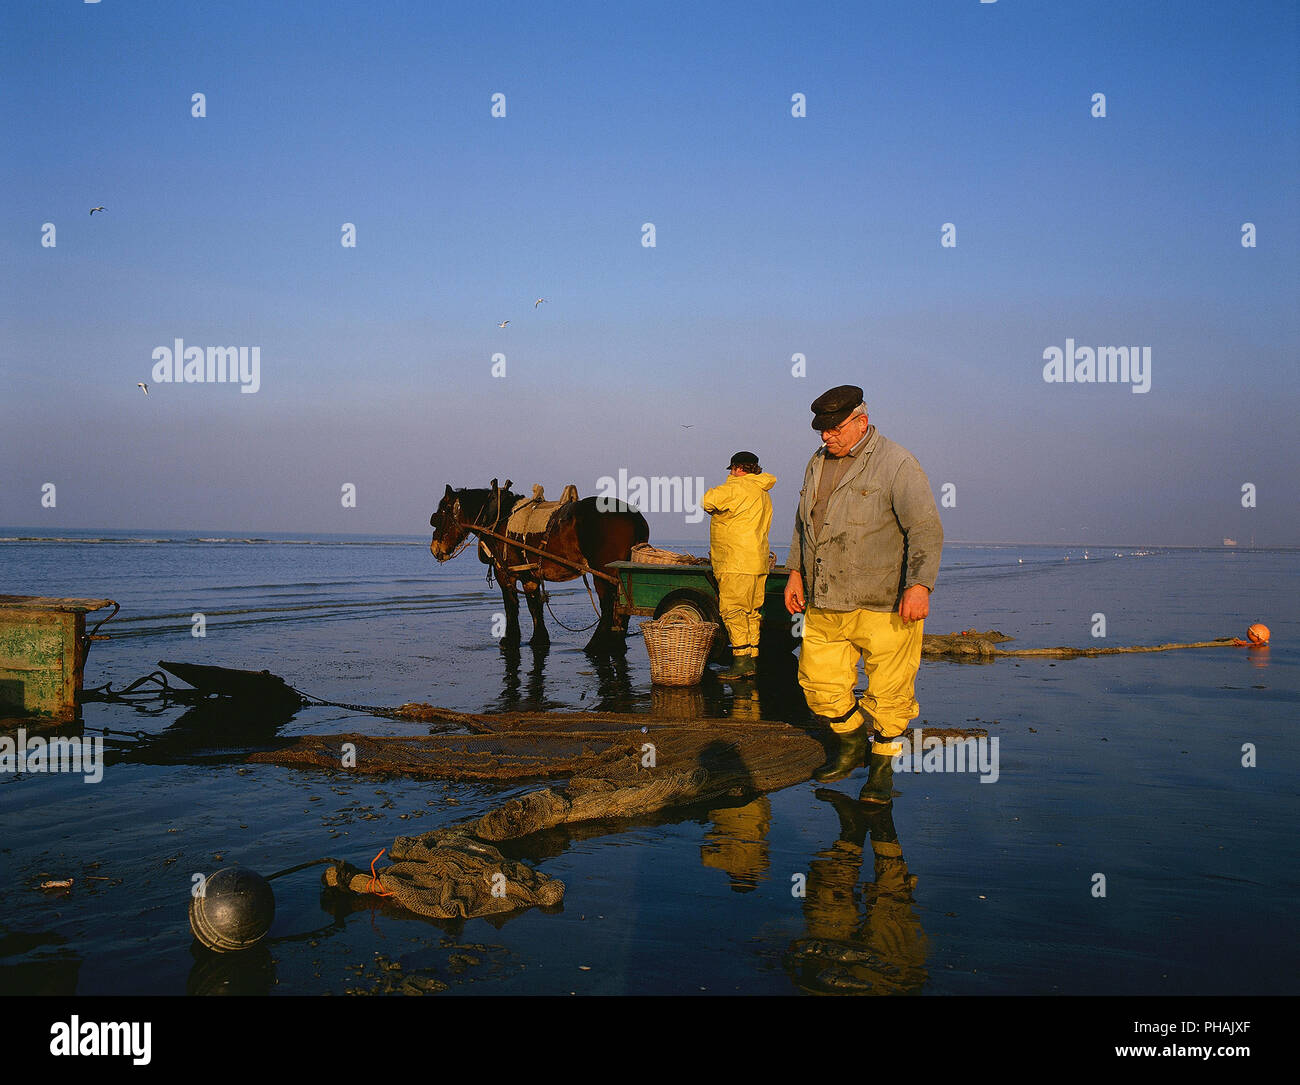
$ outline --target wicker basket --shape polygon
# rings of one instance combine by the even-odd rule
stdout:
[[[675,552],[653,546],[647,543],[635,544],[631,549],[630,560],[640,564],[675,565],[709,565],[709,559]]]
[[[690,616],[671,613],[661,619],[643,623],[641,629],[649,656],[652,684],[666,686],[694,686],[700,683],[718,625],[710,622],[701,622]]]

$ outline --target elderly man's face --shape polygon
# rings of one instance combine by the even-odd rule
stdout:
[[[863,414],[848,419],[834,429],[821,431],[821,436],[830,455],[837,458],[846,455],[861,439],[869,427],[868,415]]]

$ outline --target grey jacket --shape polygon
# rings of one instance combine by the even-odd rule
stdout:
[[[858,609],[888,612],[898,608],[903,590],[917,583],[934,589],[940,561],[943,529],[927,477],[914,456],[903,447],[883,437],[873,426],[870,436],[830,497],[822,532],[813,539],[811,512],[826,455],[825,446],[819,448],[808,464],[800,496],[787,567],[802,574],[807,605],[842,612]]]

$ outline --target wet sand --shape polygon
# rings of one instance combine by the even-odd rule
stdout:
[[[561,908],[457,922],[418,919],[381,903],[323,898],[317,868],[276,881],[277,919],[263,948],[225,959],[194,950],[185,914],[192,874],[237,864],[265,873],[329,855],[363,866],[394,839],[476,816],[531,787],[365,778],[241,763],[252,743],[189,749],[184,764],[111,764],[97,786],[75,777],[31,774],[1,779],[0,992],[181,994],[185,992],[584,994],[891,992],[935,994],[1294,994],[1297,962],[1289,916],[1298,881],[1292,833],[1297,758],[1289,734],[1300,698],[1296,615],[1278,613],[1277,572],[1264,558],[1240,580],[1232,569],[1192,598],[1171,591],[1192,572],[1177,555],[1096,570],[952,576],[927,629],[1000,628],[1026,647],[1085,643],[1088,614],[1105,609],[1116,644],[1237,634],[1243,617],[1272,617],[1274,647],[1067,660],[1000,660],[991,664],[922,663],[917,727],[980,727],[999,739],[999,779],[984,785],[975,773],[898,773],[892,818],[863,818],[854,801],[866,772],[826,789],[801,784],[742,805],[680,810],[639,821],[551,830],[507,850],[567,885]],[[710,679],[699,691],[668,697],[651,689],[643,645],[631,638],[625,661],[596,664],[579,650],[583,638],[554,628],[551,650],[508,652],[483,633],[498,600],[486,595],[462,608],[245,629],[204,644],[133,637],[94,646],[87,681],[124,684],[167,657],[268,669],[329,700],[392,705],[417,699],[465,711],[562,708],[636,712],[691,711],[798,721],[807,715],[792,679],[794,656],[770,668],[750,698]],[[422,734],[427,728],[331,708],[304,708],[279,733]],[[179,715],[92,704],[87,724],[162,733]],[[579,625],[586,596],[556,593],[557,614]],[[40,881],[72,877],[70,891],[40,891]],[[1255,744],[1258,767],[1242,767],[1242,744]]]

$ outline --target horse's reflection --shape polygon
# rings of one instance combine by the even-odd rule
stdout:
[[[762,656],[757,681],[723,684],[707,670],[699,685],[684,687],[649,685],[644,648],[629,655],[620,652],[602,656],[584,655],[578,672],[581,700],[575,698],[575,682],[566,668],[572,664],[572,654],[561,650],[552,659],[550,643],[521,644],[504,638],[498,643],[503,673],[501,693],[489,704],[488,711],[542,711],[553,710],[645,713],[666,719],[731,718],[783,721],[799,728],[810,720],[806,702],[796,677],[797,659],[791,654],[774,651]],[[547,693],[547,666],[560,668],[561,685]]]
[[[503,662],[503,688],[495,703],[496,709],[500,711],[539,710],[557,706],[546,704],[544,700],[545,666],[549,651],[549,643],[522,646],[504,640],[499,647]],[[522,670],[526,656],[528,671]]]

